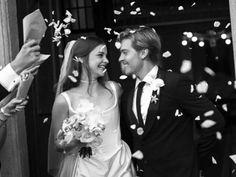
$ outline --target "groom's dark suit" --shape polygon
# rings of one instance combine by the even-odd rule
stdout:
[[[204,142],[201,147],[205,148],[204,150],[213,145],[216,136],[216,132],[222,129],[224,125],[224,120],[222,116],[213,104],[207,99],[199,95],[194,88],[194,84],[184,76],[176,73],[163,71],[159,69],[158,76],[156,76],[163,80],[165,85],[160,88],[159,100],[157,103],[151,102],[149,107],[143,134],[138,136],[137,129],[139,127],[137,119],[132,110],[134,91],[134,83],[130,89],[128,85],[123,86],[126,87],[122,96],[121,105],[121,123],[123,137],[130,144],[133,153],[140,149],[143,153],[144,157],[142,160],[137,160],[137,162],[144,172],[143,171],[143,176],[148,177],[195,177],[197,174],[197,162],[196,143],[193,136],[195,118],[200,116],[200,120],[195,121],[200,124],[206,120],[213,120],[216,124],[209,128],[200,129],[200,142]],[[127,139],[128,133],[130,133],[131,137]],[[130,131],[125,132],[125,128]],[[126,128],[122,123],[125,123]]]

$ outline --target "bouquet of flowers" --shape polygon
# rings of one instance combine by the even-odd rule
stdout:
[[[63,121],[62,126],[57,135],[57,139],[61,140],[60,141],[60,144],[68,144],[73,140],[78,140],[82,143],[86,144],[86,147],[90,147],[92,149],[92,153],[95,153],[96,148],[102,143],[102,138],[101,140],[100,135],[104,132],[105,128],[105,126],[101,120],[101,113],[94,108],[94,104],[85,99],[83,99],[76,110],[76,114],[73,115],[67,118]]]

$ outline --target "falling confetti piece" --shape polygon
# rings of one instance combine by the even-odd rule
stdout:
[[[182,63],[180,70],[181,73],[186,73],[190,71],[192,67],[192,62],[189,60],[183,60]]]
[[[173,70],[171,69],[166,70],[169,72],[173,72]]]
[[[201,125],[202,128],[209,128],[215,125],[217,123],[215,121],[211,120],[205,120]]]
[[[204,115],[206,117],[212,116],[214,113],[214,111],[212,110],[205,112]]]
[[[194,119],[197,121],[200,120],[200,116],[198,116]]]
[[[68,77],[72,82],[76,83],[77,81],[78,80],[74,77],[70,75],[68,75]]]
[[[144,156],[143,153],[139,150],[137,151],[136,152],[132,154],[132,157],[140,160],[143,159]]]
[[[236,164],[236,154],[228,156],[232,159],[235,164]]]
[[[133,6],[135,3],[135,1],[132,1],[130,4],[130,6]]]
[[[137,7],[136,10],[136,12],[139,12],[141,10],[140,7]]]
[[[194,91],[194,85],[191,84],[190,93],[193,93]]]
[[[79,37],[84,40],[86,40],[86,37],[84,36]]]
[[[228,111],[227,104],[223,104],[222,107],[223,110],[227,112]]]
[[[165,58],[167,58],[171,56],[171,53],[168,51],[165,52],[161,55]]]
[[[97,1],[99,0],[95,0],[95,3],[99,2]]]
[[[48,23],[48,19],[44,18],[46,19],[44,19],[46,23]]]
[[[130,15],[136,15],[138,13],[136,11],[132,11],[131,10]]]
[[[121,34],[119,32],[115,31],[113,31],[114,35],[120,36],[119,35]]]
[[[48,118],[44,118],[43,123],[46,123],[48,120]]]
[[[182,116],[184,114],[177,109],[175,113],[175,116],[178,117]]]
[[[122,11],[124,11],[124,7],[122,5],[120,9]]]
[[[184,7],[183,6],[179,6],[178,9],[179,11],[184,10]]]
[[[192,7],[196,5],[196,2],[195,2],[190,6]]]
[[[116,41],[115,43],[115,47],[118,49],[120,49],[121,45],[121,43]]]
[[[135,74],[132,74],[132,79],[136,79],[137,78]]]
[[[134,130],[136,127],[136,126],[137,125],[133,124],[129,127]]]
[[[120,11],[116,10],[114,10],[114,14],[116,15],[120,15],[122,13]]]
[[[221,100],[221,96],[219,95],[217,95],[215,101]]]
[[[232,81],[228,81],[227,83],[228,85],[232,85]]]
[[[75,77],[78,77],[79,76],[79,72],[77,70],[73,70],[72,73]]]
[[[218,130],[216,133],[216,137],[219,141],[220,140],[222,139],[222,135]]]
[[[217,162],[213,156],[212,157],[212,162],[213,164],[217,164]]]
[[[215,21],[214,23],[214,27],[219,27],[221,23],[219,21]]]
[[[157,116],[157,120],[160,120],[160,116]]]
[[[201,82],[197,84],[196,89],[198,93],[203,94],[201,93],[206,93],[208,89],[208,83],[205,81],[201,81]]]
[[[126,75],[122,75],[118,78],[122,80],[128,79],[127,78],[127,76]]]
[[[155,16],[156,14],[156,13],[151,11],[150,14],[151,16]]]
[[[59,58],[63,58],[64,56],[61,54],[58,55]]]
[[[224,27],[227,28],[230,26],[230,23],[226,23],[228,24]]]
[[[210,75],[211,76],[215,76],[215,72],[210,68],[208,67],[206,67],[205,66],[204,71]]]

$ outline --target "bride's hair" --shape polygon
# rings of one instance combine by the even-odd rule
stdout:
[[[80,85],[81,79],[82,69],[86,68],[85,69],[87,74],[88,74],[89,84],[91,83],[91,73],[88,62],[90,52],[100,45],[106,45],[104,41],[97,37],[93,36],[88,36],[90,37],[83,38],[79,38],[75,41],[72,41],[68,43],[65,49],[64,56],[64,60],[62,65],[58,83],[57,86],[57,91],[56,95],[57,95],[62,92],[69,89]],[[100,77],[98,78],[98,82],[105,88],[109,90],[105,85],[105,81],[108,81],[108,76],[106,72],[104,77]],[[77,80],[73,82],[68,77],[72,77]],[[73,71],[77,71],[78,73],[77,75],[73,75]],[[81,61],[82,58],[83,62],[83,63]]]

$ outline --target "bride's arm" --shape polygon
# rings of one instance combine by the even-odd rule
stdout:
[[[52,111],[52,117],[51,128],[53,132],[54,136],[54,140],[56,148],[59,152],[63,152],[66,151],[66,152],[70,151],[76,147],[77,146],[78,146],[79,141],[77,140],[73,140],[68,144],[64,143],[60,143],[61,141],[57,136],[60,129],[61,129],[62,125],[64,119],[68,117],[68,105],[65,99],[62,95],[58,95],[55,100]]]

